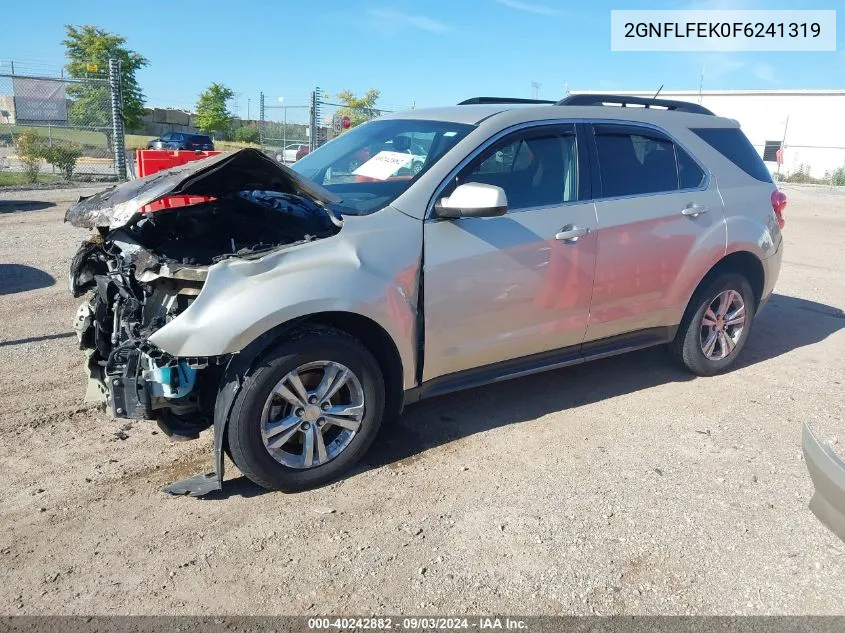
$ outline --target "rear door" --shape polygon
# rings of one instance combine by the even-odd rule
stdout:
[[[585,342],[638,331],[677,325],[692,291],[706,272],[725,252],[726,233],[722,202],[715,184],[703,166],[680,144],[663,132],[650,126],[631,124],[593,124],[591,150],[598,223],[598,253],[590,321]],[[653,335],[660,336],[665,332],[653,331]]]
[[[586,330],[596,253],[596,213],[589,195],[589,173],[585,171],[586,149],[577,140],[574,124],[535,126],[508,134],[485,149],[462,170],[442,195],[449,195],[456,185],[477,181],[502,187],[508,196],[509,211],[503,216],[486,218],[428,219],[424,225],[424,292],[425,340],[424,380],[567,347],[576,355]]]

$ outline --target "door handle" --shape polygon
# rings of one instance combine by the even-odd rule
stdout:
[[[681,212],[682,215],[692,217],[697,217],[702,214],[708,213],[710,208],[701,206],[694,204],[692,204],[683,209]]]
[[[562,228],[560,232],[556,233],[555,238],[557,240],[574,243],[581,237],[589,233],[590,229],[588,228],[582,228],[572,225],[567,225]]]

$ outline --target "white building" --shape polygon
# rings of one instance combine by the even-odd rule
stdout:
[[[765,157],[773,160],[765,162],[773,173],[777,170],[774,153],[778,145],[785,139],[781,176],[803,171],[816,178],[823,178],[827,172],[845,166],[845,89],[815,90],[737,90],[661,91],[659,97],[669,99],[699,103],[720,116],[737,120],[745,133],[762,156],[768,143],[770,148]],[[647,97],[654,97],[654,90],[648,91],[617,91],[613,94]],[[611,91],[573,91],[574,94]]]

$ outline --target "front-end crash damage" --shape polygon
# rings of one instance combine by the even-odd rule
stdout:
[[[233,154],[214,157],[113,188],[79,202],[68,210],[65,220],[76,226],[94,229],[94,235],[82,245],[72,261],[68,284],[74,296],[89,296],[78,311],[73,325],[87,357],[89,380],[86,400],[104,402],[114,417],[155,420],[166,433],[176,439],[191,439],[213,424],[216,398],[230,356],[182,357],[170,355],[150,342],[150,336],[186,311],[202,291],[209,269],[229,259],[259,259],[272,252],[337,234],[343,223],[331,210],[333,195],[253,150],[243,150]]]

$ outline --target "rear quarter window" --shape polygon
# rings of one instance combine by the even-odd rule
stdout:
[[[698,136],[717,151],[750,176],[762,182],[772,183],[771,174],[758,153],[744,134],[739,128],[691,128],[692,132]]]

